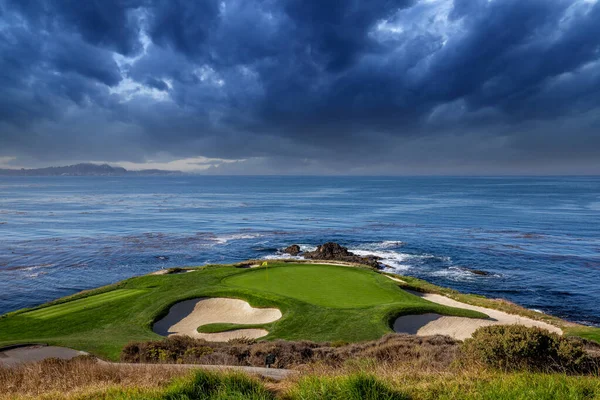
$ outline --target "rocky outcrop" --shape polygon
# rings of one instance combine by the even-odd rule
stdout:
[[[284,253],[294,256],[297,256],[301,251],[300,246],[295,244],[292,245],[284,249],[283,252]]]
[[[483,276],[488,276],[492,275],[491,273],[486,271],[475,269],[468,268],[464,267],[459,267],[461,270],[469,272],[476,275]]]
[[[341,261],[368,265],[375,268],[380,268],[380,257],[371,255],[367,256],[360,256],[351,252],[345,247],[333,242],[329,242],[317,247],[315,251],[302,253],[302,256],[307,259],[322,260]]]

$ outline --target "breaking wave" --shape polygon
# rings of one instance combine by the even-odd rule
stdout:
[[[246,240],[259,238],[263,236],[262,234],[256,233],[243,233],[239,234],[233,234],[218,236],[216,236],[210,239],[219,244],[225,244],[231,241],[240,240]]]

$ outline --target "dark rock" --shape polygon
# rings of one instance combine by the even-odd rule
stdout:
[[[301,251],[300,246],[295,244],[293,245],[292,245],[283,250],[284,253],[294,256],[298,255]]]
[[[349,252],[347,248],[331,241],[322,245],[318,246],[315,251],[306,253],[305,256],[309,254],[313,258],[317,257],[320,259],[336,259],[340,257],[344,257],[355,256],[355,254]]]
[[[342,261],[346,262],[362,264],[377,268],[381,267],[379,262],[380,258],[374,255],[362,256],[357,255],[351,252],[345,247],[333,242],[329,242],[319,246],[318,246],[316,250],[312,252],[307,252],[302,255],[308,259]]]
[[[476,269],[473,269],[462,267],[460,269],[471,273],[476,275],[483,276],[488,276],[493,275],[489,272],[485,271]]]

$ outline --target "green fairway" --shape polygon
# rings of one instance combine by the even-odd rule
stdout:
[[[109,302],[116,301],[140,294],[144,292],[144,290],[125,289],[117,289],[106,293],[99,294],[65,303],[47,307],[27,312],[21,315],[28,317],[39,319],[49,319],[80,311],[88,311],[92,308],[101,306]]]
[[[395,282],[374,271],[364,268],[298,264],[270,263],[268,267],[250,269],[231,266],[212,266],[200,268],[191,273],[147,276],[132,278],[111,286],[85,292],[44,305],[32,310],[20,310],[0,317],[0,346],[18,343],[38,342],[65,346],[86,351],[113,360],[118,359],[123,346],[133,341],[155,340],[161,338],[151,330],[153,322],[165,314],[173,304],[183,300],[204,297],[228,297],[246,300],[254,307],[278,307],[283,315],[281,319],[271,323],[251,326],[266,329],[269,333],[266,340],[279,338],[293,340],[334,341],[359,341],[376,339],[391,331],[390,324],[398,315],[431,313],[481,318],[487,317],[477,312],[434,304],[400,289]],[[212,324],[199,330],[213,332],[249,327],[229,324]]]

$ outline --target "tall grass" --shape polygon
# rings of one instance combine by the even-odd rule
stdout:
[[[483,399],[496,400],[581,400],[600,399],[600,379],[589,377],[571,377],[563,375],[482,373],[481,374],[431,375],[377,377],[360,374],[356,375],[328,377],[315,376],[302,379],[288,392],[289,400],[315,400],[319,399],[340,400],[398,400],[404,399],[419,400],[479,400]]]
[[[600,378],[596,376],[570,376],[563,374],[528,373],[481,370],[471,367],[467,370],[426,368],[392,363],[377,363],[367,359],[350,361],[338,368],[317,364],[304,370],[303,375],[280,382],[271,382],[239,373],[226,372],[186,371],[164,365],[142,366],[122,366],[95,363],[85,360],[66,362],[45,362],[12,369],[0,369],[0,399],[95,400],[315,400],[474,400],[478,399],[501,400],[589,400],[600,399]]]
[[[393,389],[382,381],[371,375],[358,374],[349,376],[335,377],[324,377],[314,376],[300,380],[297,385],[290,390],[287,395],[289,399],[300,400],[408,400],[409,398],[405,394]]]
[[[258,380],[237,372],[217,372],[197,371],[193,372],[162,365],[140,366],[117,365],[97,363],[83,359],[68,362],[55,360],[13,368],[0,368],[0,399],[95,400],[202,400],[223,399],[274,400],[274,395]]]
[[[166,385],[175,378],[189,372],[179,371],[175,369],[152,365],[148,366],[116,366],[108,364],[100,364],[83,358],[69,361],[51,360],[26,365],[14,368],[0,368],[0,399],[7,399],[19,396],[25,398],[60,398],[66,394],[76,394],[97,389],[106,389],[117,386],[122,389],[134,388],[140,390],[160,388]]]

